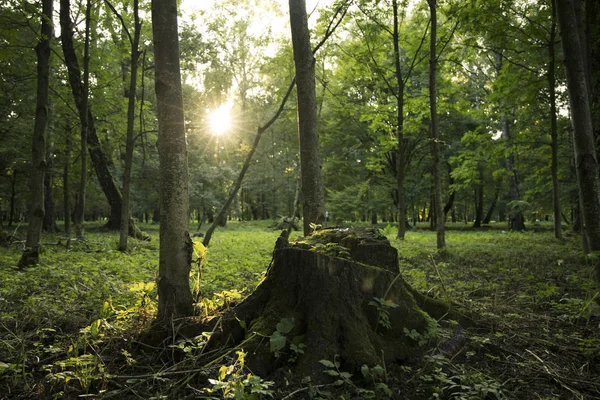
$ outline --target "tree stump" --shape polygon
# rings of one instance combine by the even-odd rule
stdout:
[[[247,353],[248,366],[254,373],[264,377],[285,365],[299,378],[310,376],[314,383],[326,380],[320,360],[339,360],[345,370],[355,370],[365,364],[369,366],[405,360],[421,353],[417,342],[406,335],[405,330],[424,333],[432,319],[417,305],[412,293],[399,274],[397,252],[377,229],[360,230],[340,229],[325,229],[283,247],[279,239],[273,256],[273,260],[264,280],[250,296],[223,316],[220,327],[213,335],[209,344],[234,345]],[[303,354],[291,349],[304,343]],[[276,352],[271,351],[280,347],[286,344]]]

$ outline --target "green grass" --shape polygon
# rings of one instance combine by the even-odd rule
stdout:
[[[446,327],[440,341],[423,359],[401,366],[388,366],[387,384],[392,391],[408,398],[599,398],[600,385],[596,381],[600,371],[600,310],[594,299],[598,295],[591,278],[592,267],[581,252],[578,236],[568,233],[561,243],[552,237],[551,226],[542,224],[522,233],[507,232],[504,225],[497,224],[482,230],[473,230],[462,224],[450,224],[447,234],[447,250],[439,254],[435,249],[435,233],[421,227],[408,232],[405,241],[396,241],[392,227],[380,226],[398,251],[402,276],[415,288],[436,297],[449,299],[479,314],[479,325],[471,328]],[[0,399],[34,396],[73,398],[81,394],[110,390],[133,398],[137,392],[123,389],[123,382],[108,375],[151,375],[167,367],[159,356],[165,349],[132,355],[136,335],[149,327],[155,312],[156,294],[154,282],[158,269],[158,225],[140,225],[152,238],[151,242],[132,241],[132,251],[127,254],[117,251],[118,234],[102,231],[98,224],[89,224],[85,242],[73,241],[67,249],[65,238],[60,235],[44,236],[45,246],[39,266],[21,270],[15,268],[23,244],[17,243],[0,249],[0,386],[7,389]],[[220,292],[249,293],[261,279],[270,261],[274,243],[280,232],[268,228],[268,222],[230,222],[215,232],[202,269],[200,292],[203,298],[219,305]],[[177,379],[163,378],[132,381],[143,397],[187,389]],[[201,343],[181,342],[174,345],[189,361],[184,367],[198,369],[190,355],[201,350]],[[346,385],[342,391],[358,398],[366,394]],[[281,387],[273,389],[277,398],[294,389]],[[209,384],[203,379],[194,386],[198,389]],[[20,227],[17,236],[24,237],[24,227]]]

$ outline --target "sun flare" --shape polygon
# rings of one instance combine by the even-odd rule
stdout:
[[[226,103],[211,112],[209,117],[210,127],[212,134],[216,136],[220,136],[225,134],[232,126],[230,113],[231,105]]]

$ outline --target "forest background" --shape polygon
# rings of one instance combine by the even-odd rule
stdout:
[[[329,224],[382,223],[388,235],[403,240],[407,230],[423,226],[440,228],[435,213],[434,166],[431,143],[440,145],[442,205],[449,227],[503,224],[502,231],[534,231],[551,224],[554,237],[572,247],[579,237],[563,229],[581,231],[581,215],[566,78],[554,7],[551,2],[442,2],[438,3],[437,99],[440,139],[430,139],[429,56],[430,13],[426,3],[407,4],[394,2],[333,2],[322,7],[311,17],[313,48],[318,47],[315,66],[318,116],[323,175]],[[34,48],[46,40],[51,48],[44,181],[45,203],[44,230],[58,238],[70,232],[72,219],[78,239],[86,237],[84,226],[123,227],[120,205],[127,195],[132,218],[125,231],[140,239],[148,238],[134,225],[142,223],[153,236],[151,222],[160,223],[157,137],[158,133],[149,2],[62,2],[53,16],[55,34],[44,37],[39,4],[13,0],[2,3],[0,31],[1,101],[0,213],[4,240],[18,245],[31,208],[29,183],[35,174],[31,159],[31,134],[36,114],[36,79],[39,75]],[[276,220],[296,214],[300,162],[295,96],[288,96],[295,73],[289,34],[274,23],[270,30],[256,20],[277,21],[287,15],[277,2],[220,2],[181,19],[180,40],[190,193],[190,218],[203,233],[209,224],[229,225],[252,220]],[[577,278],[578,300],[570,317],[579,322],[584,315],[586,330],[595,313],[593,288]],[[79,97],[73,102],[72,68],[73,54],[80,62],[83,79]],[[216,220],[246,163],[250,167],[223,219]],[[534,297],[548,300],[560,312],[559,291],[552,286],[548,293],[537,287]],[[122,236],[118,247],[124,250],[148,246],[135,241],[123,247]],[[71,29],[72,51],[65,50],[66,27]],[[597,12],[587,14],[586,28],[593,27]],[[23,363],[2,363],[3,373]],[[596,349],[594,340],[581,353]],[[138,292],[153,291],[144,285]],[[441,374],[433,378],[443,383]]]

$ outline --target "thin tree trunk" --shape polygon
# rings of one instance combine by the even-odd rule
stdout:
[[[52,111],[50,107],[49,112],[49,119],[47,127],[47,149],[45,157],[46,159],[46,169],[44,179],[44,200],[45,214],[42,229],[47,232],[51,233],[55,233],[59,230],[56,223],[55,208],[53,193],[52,189],[54,180],[53,167],[53,160],[54,144],[51,135],[53,134],[52,123]]]
[[[71,145],[71,132],[69,128],[66,132],[66,140],[64,161],[63,172],[63,194],[64,216],[64,227],[65,235],[69,236],[71,232],[70,231],[71,222],[70,209],[70,192],[69,169],[70,161]]]
[[[81,123],[80,161],[81,161],[79,190],[78,191],[78,200],[75,206],[75,213],[74,217],[76,236],[80,239],[84,237],[85,233],[84,226],[87,177],[87,141],[89,122],[89,117],[87,112],[89,101],[89,54],[91,15],[91,1],[87,0],[86,9],[84,49],[83,91],[81,101],[80,119]]]
[[[482,179],[481,182],[477,185],[475,189],[476,201],[476,211],[475,218],[473,226],[475,228],[480,228],[482,221],[483,217],[484,197],[484,187]],[[480,174],[480,180],[482,177]]]
[[[123,197],[120,224],[120,230],[119,251],[128,251],[128,241],[130,221],[130,203],[131,181],[131,174],[133,163],[134,137],[134,129],[136,98],[137,76],[139,53],[139,45],[141,29],[141,23],[139,17],[139,0],[134,0],[134,35],[132,39],[129,35],[131,42],[130,79],[128,94],[127,128],[126,141],[125,166],[123,176]],[[122,28],[126,29],[125,24]]]
[[[551,137],[551,171],[553,191],[552,192],[554,220],[554,235],[556,239],[562,239],[562,228],[560,214],[561,216],[558,174],[558,136],[556,106],[556,95],[555,88],[556,84],[555,77],[555,51],[556,21],[556,13],[554,5],[554,1],[551,1],[552,7],[552,21],[549,44],[548,48],[549,54],[548,72],[547,77],[550,96],[550,115]]]
[[[437,58],[436,50],[437,30],[437,19],[436,0],[428,0],[431,16],[430,56],[429,85],[431,120],[431,131],[433,167],[435,209],[436,219],[436,228],[437,248],[441,249],[445,247],[445,216],[442,207],[441,163],[440,150],[440,139],[438,122],[436,92],[436,80]]]
[[[304,234],[308,235],[311,231],[311,224],[319,224],[323,222],[325,210],[324,191],[321,176],[321,163],[319,139],[317,127],[317,110],[315,86],[314,56],[311,48],[305,0],[289,0],[291,31],[296,74],[298,105],[298,127],[300,147],[300,157],[303,207],[303,218]]]
[[[497,189],[496,188],[495,195],[484,218],[482,222],[484,224],[489,224],[493,215],[496,206],[500,191],[501,190]]]
[[[10,184],[11,188],[10,197],[9,216],[8,227],[12,227],[14,221],[15,215],[16,190],[16,185],[17,179],[16,181],[17,170],[13,170],[12,174],[10,176]]]
[[[600,289],[600,225],[600,180],[598,176],[598,162],[595,150],[590,100],[584,61],[584,45],[581,41],[577,29],[577,22],[572,0],[557,0],[556,6],[561,33],[562,48],[565,55],[565,63],[573,129],[573,133],[576,167],[583,219],[583,233],[587,239],[595,266],[594,270],[596,285]]]
[[[46,133],[48,114],[50,55],[51,51],[50,44],[53,34],[52,20],[53,16],[53,0],[42,0],[41,37],[35,49],[37,57],[37,79],[36,110],[33,135],[32,136],[32,168],[30,185],[31,199],[29,222],[27,233],[26,247],[18,263],[19,267],[24,267],[36,264],[39,260],[42,225],[45,212],[44,203],[44,179],[46,167]]]
[[[406,160],[406,145],[403,133],[404,123],[404,89],[405,87],[400,62],[399,33],[398,0],[392,0],[393,14],[393,32],[392,36],[394,49],[394,62],[396,82],[396,138],[397,142],[396,153],[396,184],[397,188],[398,226],[397,239],[404,240],[406,232],[406,205],[405,188],[404,190],[407,163]]]
[[[300,180],[298,180],[296,186],[294,201],[293,208],[289,221],[290,221],[287,229],[288,235],[290,234],[294,226],[295,221],[297,212],[298,210],[300,195],[301,189],[301,185]]]
[[[246,173],[250,166],[252,158],[257,148],[263,133],[275,122],[283,110],[286,103],[292,91],[295,84],[295,80],[293,80],[288,89],[278,109],[273,117],[263,126],[257,129],[257,132],[252,146],[246,157],[246,159],[238,176],[234,185],[230,191],[229,195],[225,203],[220,210],[216,218],[211,221],[211,224],[205,234],[203,241],[203,246],[208,247],[213,234],[219,223],[226,215],[232,203],[240,188]]]
[[[111,172],[109,168],[109,162],[103,152],[96,131],[93,113],[90,106],[84,107],[84,86],[81,80],[81,75],[76,53],[74,48],[73,37],[73,24],[70,17],[70,0],[60,0],[60,9],[61,43],[68,72],[69,81],[76,105],[78,109],[80,121],[87,119],[87,141],[88,151],[98,179],[103,192],[111,208],[109,220],[106,226],[111,229],[119,229],[119,225],[121,213],[122,197],[119,189],[115,183]]]
[[[453,205],[454,203],[456,193],[452,186],[455,182],[453,177],[452,176],[452,172],[451,165],[447,162],[446,162],[448,169],[448,175],[450,190],[451,192],[448,201],[444,207],[443,211],[445,216],[447,216],[449,212],[453,209]],[[453,217],[453,221],[451,222],[455,222],[455,217]]]
[[[158,288],[159,295],[158,310],[158,323],[170,328],[173,319],[193,315],[193,299],[189,283],[189,276],[192,258],[192,243],[189,233],[189,194],[188,171],[182,89],[180,68],[177,17],[177,0],[152,0],[152,22],[155,57],[155,85],[157,104],[159,129],[158,140],[160,171],[160,201],[161,215]]]

